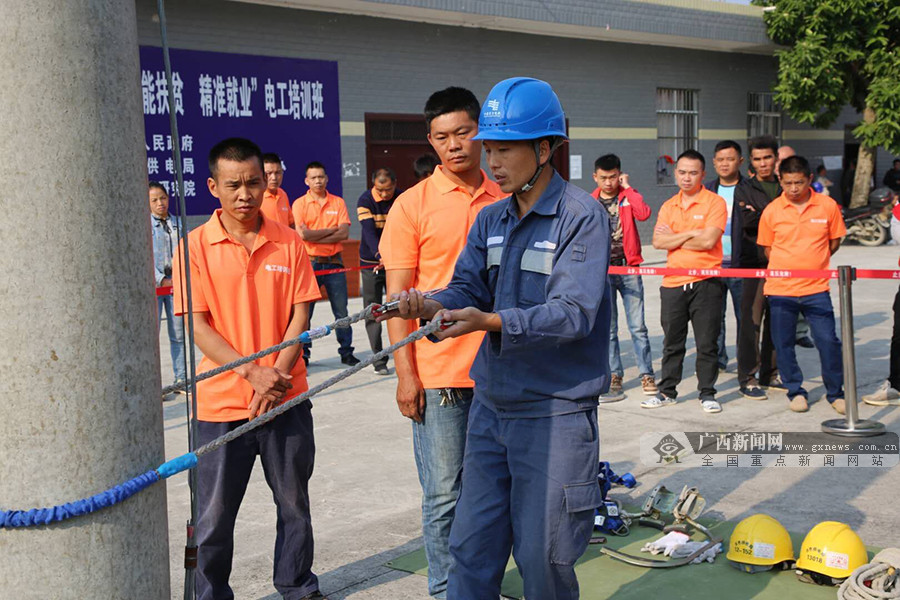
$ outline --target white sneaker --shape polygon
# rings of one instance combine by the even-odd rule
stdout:
[[[701,403],[703,411],[707,413],[718,413],[722,411],[722,408],[719,402],[713,399],[709,399],[703,400],[701,398]]]
[[[870,405],[877,406],[900,405],[900,391],[891,387],[890,382],[886,380],[882,384],[876,391],[871,394],[862,397],[863,402]]]
[[[641,408],[653,409],[676,404],[676,399],[668,397],[662,393],[658,393],[657,395],[647,398],[640,403]]]

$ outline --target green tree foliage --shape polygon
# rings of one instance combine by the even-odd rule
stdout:
[[[769,36],[784,48],[776,52],[779,65],[776,99],[795,120],[822,128],[830,126],[848,103],[864,117],[853,132],[862,142],[856,179],[867,181],[871,177],[873,149],[880,146],[900,155],[900,0],[752,0],[756,5],[773,7],[763,14]],[[860,186],[854,186],[854,206],[860,193],[863,199],[869,190],[857,190]]]

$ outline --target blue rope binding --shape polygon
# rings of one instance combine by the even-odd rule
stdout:
[[[187,453],[161,465],[156,469],[148,471],[123,483],[90,497],[48,508],[39,508],[27,510],[0,510],[0,528],[16,528],[45,525],[92,513],[119,503],[162,479],[168,478],[177,473],[194,467],[197,463],[197,457],[192,453]]]

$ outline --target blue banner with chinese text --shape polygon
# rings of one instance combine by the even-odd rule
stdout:
[[[323,163],[329,175],[329,191],[341,196],[341,161],[337,62],[327,61],[245,55],[174,49],[170,52],[183,167],[187,213],[195,215],[210,214],[220,205],[207,189],[207,153],[216,142],[229,137],[245,137],[257,143],[263,151],[279,153],[285,167],[284,188],[292,201],[306,192],[304,166],[313,160]],[[149,180],[161,181],[174,197],[175,180],[166,81],[161,48],[142,46],[140,50],[141,78],[148,174]],[[170,209],[177,212],[174,201]]]

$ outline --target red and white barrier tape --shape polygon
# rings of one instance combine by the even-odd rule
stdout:
[[[669,275],[699,277],[728,277],[761,279],[768,278],[806,278],[819,279],[823,278],[838,279],[838,270],[779,270],[734,268],[698,269],[655,267],[610,266],[608,273],[614,275],[638,275],[661,276]],[[900,270],[872,269],[855,269],[855,279],[881,279],[900,280]],[[315,271],[316,276],[323,275],[371,269],[376,265],[367,265],[363,266]],[[172,295],[172,286],[155,288],[157,296]]]
[[[647,275],[664,276],[668,275],[702,277],[729,277],[762,279],[767,278],[811,278],[815,279],[828,278],[836,279],[838,275],[838,270],[782,270],[733,268],[697,269],[684,268],[613,266],[609,266],[609,274],[618,275]],[[855,279],[900,279],[900,270],[855,269]]]

